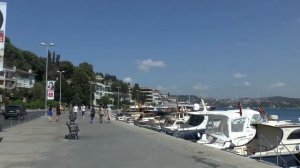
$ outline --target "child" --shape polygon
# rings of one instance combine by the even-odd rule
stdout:
[[[52,122],[52,117],[53,115],[52,110],[52,106],[51,104],[48,110],[48,121],[51,122]]]

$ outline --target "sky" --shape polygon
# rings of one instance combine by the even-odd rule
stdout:
[[[192,95],[215,98],[228,98],[282,96],[300,98],[300,0],[228,0],[224,1],[218,0],[63,0],[7,0],[6,34],[15,46],[21,49],[31,51],[41,57],[46,56],[46,48],[40,45],[41,42],[56,44],[49,49],[61,55],[61,59],[71,61],[75,66],[82,62],[87,62],[93,65],[95,71],[114,75],[119,79],[142,86],[158,89],[163,93]]]

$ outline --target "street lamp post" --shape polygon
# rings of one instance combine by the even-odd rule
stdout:
[[[61,77],[62,73],[66,72],[64,71],[57,71],[60,75],[60,90],[59,103],[61,106]]]
[[[120,86],[117,87],[118,91],[118,110],[119,108],[119,92]]]
[[[92,85],[96,83],[93,81],[88,82],[90,83],[90,109],[93,104],[93,100],[92,93],[93,89],[92,91]]]
[[[53,43],[49,43],[47,44],[43,42],[39,44],[46,47],[47,54],[46,57],[46,63],[45,78],[45,84],[46,82],[45,87],[45,117],[47,114],[47,88],[48,72],[48,59],[49,47],[56,45]]]

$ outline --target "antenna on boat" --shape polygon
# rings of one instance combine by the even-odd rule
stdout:
[[[201,97],[201,102],[203,107],[203,111],[207,111],[207,107],[203,99]]]

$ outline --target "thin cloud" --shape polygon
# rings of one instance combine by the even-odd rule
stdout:
[[[131,77],[127,77],[122,80],[127,83],[132,83],[133,81]]]
[[[300,23],[300,19],[299,17],[296,21],[296,22]]]
[[[198,83],[192,87],[194,88],[194,89],[198,91],[202,91],[207,90],[211,87],[210,86],[202,84],[203,83]]]
[[[278,83],[273,83],[269,86],[272,88],[284,87],[287,85],[285,83],[281,82],[276,82]]]
[[[251,86],[252,84],[250,82],[246,81],[244,83],[245,86]]]
[[[247,76],[247,74],[238,73],[234,73],[236,74],[233,74],[233,78],[246,78]]]
[[[138,60],[137,62],[138,66],[138,70],[139,69],[144,72],[148,72],[151,68],[155,68],[155,67],[159,68],[163,68],[167,66],[166,65],[164,61],[159,61],[161,60],[155,61],[151,59],[147,59],[145,60],[141,60],[143,61]]]

